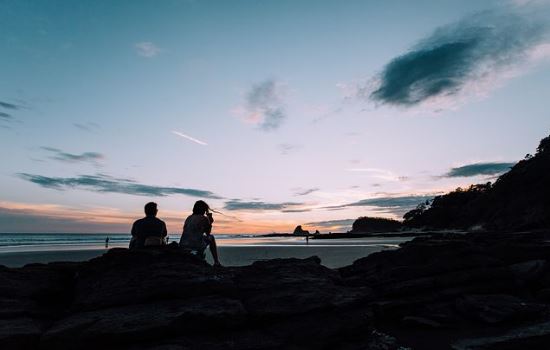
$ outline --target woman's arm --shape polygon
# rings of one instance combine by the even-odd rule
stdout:
[[[204,232],[208,235],[210,235],[212,228],[212,224],[214,220],[211,213],[208,213],[207,216],[204,221]]]

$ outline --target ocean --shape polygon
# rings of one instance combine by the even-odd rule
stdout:
[[[110,233],[11,233],[0,233],[0,252],[19,251],[28,251],[58,249],[94,249],[104,247],[107,239],[109,237],[109,248],[116,247],[128,247],[131,238],[130,234]],[[216,239],[228,242],[237,239],[243,239],[242,242],[254,236],[245,234],[225,235],[216,235]],[[169,235],[169,241],[179,241],[179,235]]]
[[[304,237],[267,237],[259,235],[243,234],[215,234],[222,264],[234,266],[251,264],[255,261],[278,258],[306,258],[314,255],[320,257],[324,265],[331,267],[338,267],[350,264],[357,259],[378,251],[389,249],[395,249],[402,243],[410,239],[399,237],[383,237],[310,240],[307,243]],[[13,266],[21,266],[33,262],[46,263],[52,261],[83,261],[102,254],[111,248],[127,248],[130,240],[130,234],[124,234],[38,233],[27,234],[19,233],[0,233],[0,265]],[[179,241],[179,235],[169,235],[169,241]],[[109,246],[105,246],[107,236],[109,240]],[[210,254],[207,254],[207,260],[210,260]]]
[[[104,244],[107,237],[109,238],[109,243],[113,245],[120,245],[124,244],[128,245],[130,238],[130,234],[89,234],[67,233],[34,233],[30,234],[26,233],[0,233],[0,249],[5,251],[11,248],[21,247],[25,247],[30,250],[41,247],[55,245],[59,246],[70,245],[93,245],[95,246]]]

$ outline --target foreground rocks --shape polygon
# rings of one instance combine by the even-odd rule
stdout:
[[[429,238],[417,238],[397,250],[375,253],[337,271],[324,267],[316,257],[305,259],[279,259],[257,262],[249,266],[215,268],[172,247],[134,251],[114,248],[101,257],[82,263],[36,264],[14,269],[0,267],[0,343],[2,349],[262,349],[450,349],[463,350],[486,349],[548,349],[550,338],[550,234],[541,232],[513,234],[439,235]]]

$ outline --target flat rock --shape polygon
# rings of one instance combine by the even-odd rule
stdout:
[[[456,309],[461,315],[472,320],[490,324],[509,322],[528,321],[536,318],[549,308],[545,305],[532,303],[528,303],[516,297],[509,295],[470,295],[459,298],[456,302]]]
[[[236,300],[221,298],[208,297],[195,299],[161,301],[144,305],[134,305],[77,313],[61,320],[52,326],[44,335],[43,340],[46,344],[58,347],[71,348],[71,343],[80,342],[84,348],[91,348],[101,345],[110,345],[144,341],[172,336],[178,334],[189,334],[195,332],[203,332],[214,327],[218,329],[238,327],[244,320],[245,312],[241,303]]]
[[[550,322],[545,322],[514,329],[497,336],[473,338],[460,340],[452,344],[452,349],[457,350],[510,350],[517,349],[540,350],[547,350],[550,343]]]
[[[135,251],[113,249],[103,256],[92,260],[80,269],[76,282],[74,306],[75,310],[92,310],[110,307],[135,304],[164,299],[193,297],[198,296],[210,295],[223,292],[228,294],[233,287],[231,270],[215,268],[191,255],[175,249],[167,248],[163,250],[141,250]]]
[[[40,322],[27,317],[21,317],[7,320],[0,320],[0,342],[2,349],[32,349],[37,347],[39,342],[40,337],[43,331],[43,327]]]
[[[247,310],[252,316],[261,318],[283,316],[309,312],[314,310],[347,306],[371,296],[370,288],[347,288],[339,284],[341,279],[335,271],[320,265],[320,260],[316,257],[306,259],[278,259],[262,262],[256,262],[249,266],[239,269],[236,273],[235,281],[238,286],[237,295],[241,297]]]

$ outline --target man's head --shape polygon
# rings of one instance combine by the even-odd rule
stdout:
[[[148,217],[155,217],[158,211],[157,206],[157,204],[153,202],[150,202],[146,204],[144,208],[145,214]]]
[[[201,200],[198,200],[194,205],[193,210],[193,214],[195,214],[204,215],[209,209],[209,207],[207,203]]]

